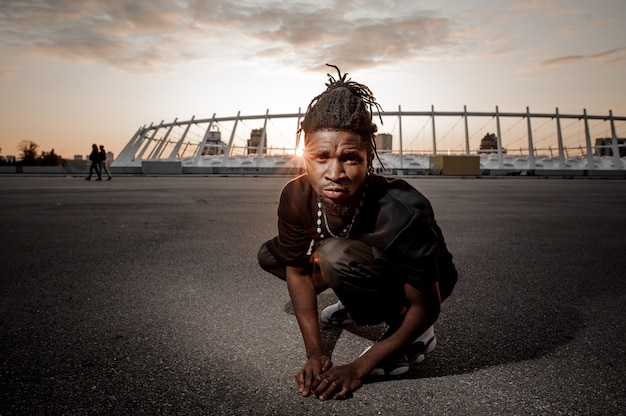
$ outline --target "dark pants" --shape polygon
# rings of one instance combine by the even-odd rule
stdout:
[[[361,325],[370,324],[376,324],[385,321],[389,322],[397,319],[404,307],[409,305],[404,292],[404,280],[398,271],[377,250],[360,241],[340,238],[321,240],[312,257],[311,272],[315,272],[315,268],[319,268],[324,278],[348,310],[354,322]],[[258,254],[259,263],[263,269],[282,279],[286,279],[285,265],[279,262],[263,243]]]
[[[99,167],[99,165],[97,161],[92,161],[90,167],[89,174],[88,178],[91,178],[93,172],[95,171],[95,174],[96,172],[98,178],[101,179],[101,173]]]
[[[99,170],[102,176],[106,171],[108,178],[111,178],[111,175],[106,163],[106,161],[100,161],[99,164]]]

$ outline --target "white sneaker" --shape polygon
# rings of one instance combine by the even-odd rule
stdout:
[[[348,311],[341,301],[338,302],[323,309],[320,317],[320,321],[327,324],[336,325],[346,325],[354,323],[350,316]]]
[[[408,359],[409,363],[415,362],[420,363],[424,360],[426,355],[434,350],[437,344],[437,340],[435,335],[433,326],[431,326],[410,344],[403,349]]]
[[[371,376],[399,376],[404,374],[409,371],[410,364],[403,349],[387,357],[374,368],[369,374]],[[366,353],[371,347],[367,347],[361,354],[362,355]]]
[[[434,328],[431,326],[411,343],[400,350],[394,353],[385,359],[374,368],[369,374],[371,376],[398,376],[409,372],[410,364],[415,362],[420,363],[425,359],[426,355],[434,350],[437,344],[436,337],[434,333]],[[372,347],[367,347],[360,355],[364,354]]]

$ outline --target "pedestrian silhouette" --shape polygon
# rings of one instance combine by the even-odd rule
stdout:
[[[107,181],[112,179],[112,177],[109,170],[107,166],[106,159],[107,159],[106,152],[103,145],[100,145],[99,158],[99,167],[101,174],[106,171],[108,177]]]
[[[97,175],[98,178],[95,180],[101,180],[101,174],[99,166],[99,155],[98,148],[96,144],[92,144],[92,150],[90,154],[89,159],[91,163],[89,171],[89,176],[85,179],[90,181],[94,170]]]

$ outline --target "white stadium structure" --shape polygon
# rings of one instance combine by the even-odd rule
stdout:
[[[476,168],[481,174],[502,175],[528,175],[557,173],[592,175],[596,173],[624,176],[626,169],[626,117],[614,116],[611,111],[605,115],[590,115],[584,110],[579,114],[560,114],[558,108],[552,113],[532,113],[528,108],[522,113],[500,112],[497,106],[494,112],[450,111],[404,111],[398,106],[398,110],[381,113],[383,124],[376,118],[379,129],[377,148],[385,170],[376,159],[375,166],[379,172],[395,174],[464,174],[462,166],[470,166],[465,174],[476,174]],[[264,115],[241,115],[195,119],[158,123],[140,127],[110,166],[117,172],[166,174],[239,172],[252,173],[299,172],[303,167],[300,138],[296,133],[303,115],[301,111],[289,114],[270,114],[268,109]],[[460,163],[456,170],[445,168]]]

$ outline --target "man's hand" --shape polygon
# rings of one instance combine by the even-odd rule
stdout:
[[[362,381],[356,370],[354,364],[345,365],[332,367],[329,371],[324,372],[316,378],[316,387],[313,388],[313,396],[323,401],[328,398],[339,399],[345,398],[354,391],[362,386]]]
[[[296,374],[296,381],[298,385],[298,390],[301,395],[305,397],[309,395],[316,388],[319,383],[319,379],[321,374],[329,370],[333,365],[332,361],[325,355],[320,354],[310,357],[301,370]]]

